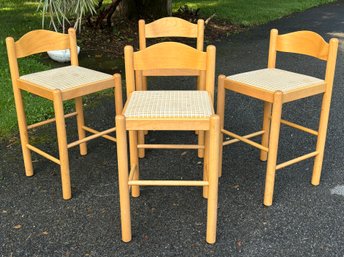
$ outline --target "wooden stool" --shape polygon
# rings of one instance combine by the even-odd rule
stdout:
[[[45,30],[38,30],[32,31],[26,34],[15,43],[13,37],[7,37],[6,42],[17,114],[17,115],[26,176],[33,176],[33,169],[31,157],[31,151],[35,152],[59,165],[61,170],[62,189],[63,199],[67,200],[72,197],[69,164],[68,148],[80,145],[80,155],[87,155],[87,149],[86,142],[97,137],[103,137],[114,142],[117,140],[108,134],[115,131],[114,127],[100,132],[85,125],[82,100],[82,96],[97,92],[106,89],[115,87],[114,79],[117,79],[111,75],[77,66],[78,60],[75,29],[70,28],[67,34],[58,33]],[[52,50],[59,50],[62,49],[69,49],[71,54],[71,65],[63,67],[21,76],[19,74],[18,63],[17,59],[25,57],[34,54]],[[31,125],[27,125],[25,114],[24,105],[21,92],[26,91],[52,101],[54,106],[55,114],[55,118],[40,122]],[[54,157],[29,143],[28,130],[53,122],[56,122],[58,144],[59,150],[59,158]],[[77,116],[77,123],[79,140],[68,144],[67,139],[65,124],[65,118]],[[75,112],[64,115],[63,101],[75,99]],[[120,113],[121,109],[117,109],[122,105],[122,98],[116,99],[116,112]],[[116,88],[118,95],[121,95],[121,88]],[[86,132],[92,133],[94,135],[86,136]]]
[[[117,147],[122,233],[122,241],[127,242],[131,241],[131,224],[129,190],[132,189],[132,197],[140,196],[139,186],[203,186],[203,196],[208,199],[207,232],[206,241],[211,244],[215,243],[216,237],[217,203],[219,159],[219,147],[220,125],[218,116],[214,115],[213,106],[215,59],[215,46],[209,46],[206,53],[179,43],[168,42],[153,45],[143,50],[134,53],[131,46],[125,47],[125,58],[127,93],[127,100],[122,114],[116,116],[117,134]],[[204,174],[202,181],[157,180],[139,180],[139,167],[138,150],[146,148],[177,149],[205,149]],[[206,90],[198,91],[136,91],[135,72],[142,72],[148,70],[156,76],[168,74],[173,70],[173,75],[199,74],[199,71],[205,71],[206,77]],[[206,135],[206,141],[204,146],[194,145],[137,144],[137,131],[143,130],[194,130],[204,131]],[[126,131],[129,131],[130,151],[130,173],[128,167],[127,144]]]
[[[138,26],[139,30],[139,46],[140,50],[146,49],[147,39],[160,38],[175,38],[177,37],[192,38],[196,39],[196,49],[202,51],[204,47],[204,20],[200,19],[197,22],[197,24],[192,23],[183,19],[175,17],[165,17],[146,24],[144,20],[139,20]],[[136,73],[137,76],[141,75],[143,77],[136,80],[138,81],[142,80],[142,86],[141,90],[147,90],[147,76],[150,76],[150,71],[148,70],[141,73]],[[205,74],[202,70],[197,78],[197,90],[205,90]],[[138,133],[138,140],[140,144],[144,144],[144,134],[149,133],[146,131],[144,132],[140,131]],[[204,135],[203,131],[197,132],[200,145],[204,145]],[[145,153],[145,149],[139,149],[139,157],[144,159]],[[198,156],[203,159],[204,153],[204,149],[198,149]]]
[[[323,158],[332,91],[336,61],[338,43],[338,39],[332,39],[327,44],[322,37],[314,32],[306,31],[302,31],[279,35],[277,29],[271,30],[268,68],[229,76],[219,75],[217,112],[220,117],[222,133],[234,138],[221,144],[223,146],[241,141],[260,149],[260,159],[267,162],[264,201],[264,205],[268,206],[272,205],[275,175],[275,171],[309,158],[315,157],[312,180],[312,185],[318,185],[320,182],[320,177]],[[264,101],[264,111],[263,130],[243,136],[240,136],[223,128],[224,124],[225,89],[226,89]],[[282,163],[277,165],[277,156],[280,127],[281,123],[316,136],[318,140],[315,151]],[[286,103],[318,94],[322,94],[323,98],[321,110],[319,129],[317,130],[310,129],[295,123],[281,119],[282,105]],[[326,61],[327,61],[325,80],[275,68],[276,58],[277,51],[295,53],[307,55]],[[262,143],[260,144],[249,139],[261,135],[262,135]],[[222,146],[221,151],[220,158],[222,158]],[[223,142],[223,135],[220,141]]]

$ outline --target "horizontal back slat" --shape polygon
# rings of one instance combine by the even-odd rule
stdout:
[[[287,33],[289,34],[279,35],[277,38],[276,51],[295,53],[307,55],[323,60],[327,60],[328,56],[329,45],[321,36],[314,32],[308,31],[297,31],[299,32]]]
[[[53,50],[61,50],[66,49],[70,47],[69,42],[69,38],[68,34],[64,34],[46,30],[35,30],[28,33],[23,36],[17,41],[15,43],[16,57],[19,58],[25,57],[34,54],[48,51]]]
[[[170,37],[178,37],[197,38],[197,25],[182,19],[173,17],[165,17],[148,24],[145,27],[145,38]]]
[[[163,71],[164,69],[168,70],[175,69],[202,70],[206,70],[206,53],[198,50],[186,45],[180,43],[172,42],[165,42],[163,43],[155,44],[143,50],[134,53],[134,70],[159,70]]]

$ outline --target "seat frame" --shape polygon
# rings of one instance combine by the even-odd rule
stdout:
[[[117,138],[117,149],[119,180],[120,208],[121,214],[122,241],[127,242],[132,240],[130,209],[130,189],[133,197],[140,197],[140,186],[199,186],[203,187],[203,197],[208,199],[206,241],[211,244],[215,243],[216,239],[217,205],[219,157],[220,121],[218,116],[214,114],[209,117],[199,118],[155,118],[125,117],[125,106],[122,114],[116,116]],[[165,68],[177,69],[175,75],[187,75],[188,71],[199,69],[206,71],[206,91],[208,91],[212,105],[214,96],[215,52],[215,46],[208,46],[206,54],[188,46],[178,43],[167,42],[167,43],[156,44],[146,49],[134,53],[131,46],[125,46],[125,61],[127,92],[127,101],[126,106],[129,102],[131,93],[137,90],[137,85],[141,88],[139,83],[135,82],[135,71],[153,70],[158,69],[159,76]],[[193,181],[169,180],[143,180],[139,178],[139,161],[138,150],[147,148],[156,149],[201,149],[205,150],[203,180]],[[138,132],[144,130],[166,130],[205,131],[205,145],[153,144],[138,143]],[[127,143],[127,138],[126,131],[129,131],[130,170],[128,166]],[[169,52],[170,56],[163,58],[160,63],[156,62],[157,57]],[[194,68],[200,63],[195,61],[194,56],[199,56],[203,66],[200,68]],[[153,67],[156,63],[161,68]],[[187,60],[187,63],[183,63],[182,60]],[[178,58],[175,56],[184,56]],[[190,53],[189,57],[186,56]]]
[[[69,89],[63,90],[58,89],[54,90],[20,79],[17,59],[26,57],[33,54],[54,50],[58,50],[69,49],[71,54],[71,65],[78,66],[78,58],[76,40],[76,33],[74,29],[70,27],[68,34],[64,34],[45,30],[36,30],[29,32],[16,41],[11,37],[6,38],[6,42],[11,76],[18,121],[19,130],[24,162],[26,176],[34,176],[31,154],[31,151],[36,153],[61,166],[62,195],[64,200],[72,199],[68,149],[79,145],[81,155],[87,155],[87,141],[100,137],[116,142],[116,138],[112,136],[108,135],[116,130],[115,127],[110,128],[101,132],[89,127],[85,125],[82,98],[84,96],[104,89],[113,88],[121,95],[121,87],[115,88],[115,84],[120,85],[119,76],[114,76],[113,78],[83,85]],[[22,94],[23,90],[39,96],[46,99],[53,101],[55,117],[47,120],[27,125]],[[59,158],[55,157],[29,143],[29,130],[54,122],[56,123]],[[78,139],[68,144],[65,123],[65,119],[76,116],[77,121]],[[75,99],[75,112],[64,114],[63,100]],[[116,112],[121,113],[122,98],[116,100]],[[93,134],[86,137],[86,132]]]
[[[301,31],[280,35],[278,35],[278,30],[272,29],[270,35],[270,42],[268,64],[268,68],[275,68],[276,64],[276,55],[277,51],[294,53],[308,55],[327,62],[325,78],[325,83],[317,83],[311,86],[303,87],[284,93],[280,91],[273,92],[249,85],[243,84],[227,78],[223,75],[219,75],[218,82],[217,115],[220,115],[222,136],[221,134],[220,164],[222,167],[222,156],[223,146],[229,145],[240,141],[260,149],[260,160],[267,161],[264,200],[264,205],[268,207],[272,205],[276,171],[291,165],[310,158],[315,157],[313,172],[311,183],[316,186],[319,185],[323,160],[330,107],[337,54],[338,44],[338,39],[332,38],[328,43],[319,35],[310,31]],[[262,130],[242,136],[224,129],[225,89],[229,90],[264,101],[264,114]],[[302,131],[312,135],[317,136],[316,150],[277,165],[277,158],[280,127],[280,123]],[[323,94],[322,104],[318,130],[314,130],[281,118],[283,104],[318,94]],[[262,135],[261,145],[250,139]],[[234,139],[223,141],[223,134],[224,134]]]

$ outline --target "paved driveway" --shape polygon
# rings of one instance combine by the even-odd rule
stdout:
[[[259,152],[241,143],[224,149],[223,175],[220,181],[217,244],[212,246],[205,243],[206,202],[202,197],[200,188],[171,188],[149,187],[143,188],[141,198],[131,200],[133,240],[130,244],[121,243],[115,145],[100,139],[89,144],[89,154],[85,157],[79,157],[77,149],[70,151],[71,170],[74,198],[68,202],[61,199],[59,171],[57,166],[35,155],[33,159],[36,175],[30,178],[24,176],[20,145],[7,143],[0,144],[0,256],[344,256],[344,196],[340,186],[344,185],[344,142],[343,138],[344,120],[344,66],[343,62],[344,16],[344,2],[341,1],[293,15],[215,43],[217,47],[217,73],[231,74],[266,67],[269,32],[270,28],[278,28],[281,33],[303,29],[316,31],[328,39],[335,36],[341,39],[322,180],[319,187],[310,186],[312,159],[279,171],[276,181],[274,204],[269,208],[262,206],[265,170],[265,164],[258,160]],[[194,151],[167,151],[148,151],[146,159],[141,161],[141,172],[143,177],[186,179],[201,177],[202,166]],[[261,125],[262,109],[261,102],[230,93],[227,97],[226,110],[226,126],[234,131],[249,132],[259,129]],[[315,141],[312,137],[282,126],[280,146],[280,162],[313,150]],[[314,97],[288,104],[284,107],[284,117],[316,129],[321,98]],[[277,61],[279,67],[321,77],[324,73],[324,64],[308,57],[280,54]],[[111,98],[104,98],[99,105],[92,106],[85,117],[92,125],[104,128],[113,125],[113,104]],[[149,136],[149,142],[160,142],[166,140],[173,142],[194,140],[190,133],[151,132]],[[36,131],[46,136],[44,143],[35,138],[35,143],[56,154],[53,126]],[[75,134],[75,124],[71,120],[68,124],[71,134]],[[186,84],[187,80],[179,79],[178,85]],[[168,83],[167,87],[174,87],[174,83]]]

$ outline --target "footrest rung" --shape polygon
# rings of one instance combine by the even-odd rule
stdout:
[[[286,126],[292,127],[294,128],[302,131],[316,136],[318,135],[318,131],[316,131],[314,130],[303,126],[286,120],[281,119],[281,124],[288,125]]]
[[[318,151],[314,151],[316,152],[312,152],[308,154],[306,154],[301,156],[288,161],[284,162],[280,164],[276,165],[276,170],[278,170],[291,165],[296,163],[307,159],[315,156],[318,154]]]
[[[246,138],[243,136],[238,135],[232,132],[222,129],[221,132],[229,136],[241,141],[250,145],[264,151],[268,152],[268,148],[263,146],[262,145],[255,142]]]
[[[48,159],[49,160],[54,162],[55,163],[60,165],[61,164],[60,160],[49,154],[32,145],[28,144],[25,146],[32,151]]]
[[[262,135],[263,134],[266,132],[263,130],[262,131],[258,131],[247,135],[243,136],[242,137],[247,139]],[[223,146],[232,144],[237,142],[241,142],[240,141],[239,139],[233,139],[223,142]]]
[[[129,187],[130,186],[207,186],[209,185],[208,181],[190,181],[170,180],[132,180],[128,182]]]
[[[56,119],[54,118],[50,118],[52,119],[49,119],[39,122],[29,125],[27,127],[28,130],[31,129],[45,125],[56,121]],[[72,117],[77,115],[77,112],[74,112],[64,115],[64,118],[67,118]]]
[[[98,131],[89,127],[85,126],[81,127],[86,131],[94,134],[99,133],[101,132],[99,131]],[[116,142],[116,138],[112,136],[106,135],[102,135],[100,136],[111,141]],[[114,131],[117,129],[113,128],[113,132]]]
[[[113,128],[110,128],[110,129],[100,132],[96,132],[96,133],[90,136],[84,138],[80,140],[78,140],[68,144],[67,147],[68,148],[70,148],[81,144],[88,141],[99,137],[103,137],[107,134],[115,131],[117,129]]]
[[[138,144],[137,147],[139,149],[204,149],[204,146],[199,145],[195,145],[189,144],[191,145],[175,144]]]

